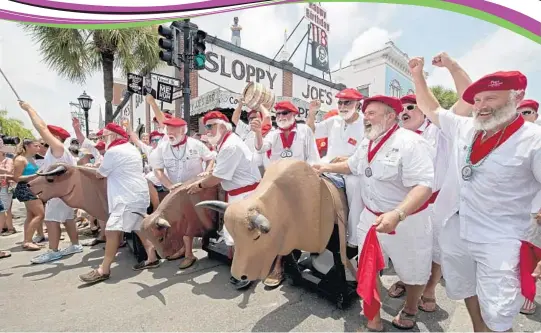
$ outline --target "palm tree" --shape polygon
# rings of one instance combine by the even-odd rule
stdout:
[[[449,109],[457,102],[458,98],[459,98],[457,94],[454,90],[446,88],[442,86],[434,86],[430,88],[436,98],[440,104],[444,109]]]
[[[0,134],[3,134],[7,136],[18,137],[22,139],[27,138],[32,139],[35,137],[30,130],[24,127],[24,123],[21,120],[13,118],[8,118],[8,111],[4,110],[0,110]]]
[[[50,69],[54,70],[61,76],[75,83],[83,84],[89,76],[101,70],[103,73],[104,96],[106,101],[105,108],[105,123],[113,122],[113,110],[112,106],[114,69],[121,69],[124,76],[131,72],[139,72],[146,75],[156,67],[160,61],[159,52],[157,26],[152,26],[110,30],[67,29],[23,24],[23,29],[30,33],[34,41],[39,44],[39,48],[43,59]]]

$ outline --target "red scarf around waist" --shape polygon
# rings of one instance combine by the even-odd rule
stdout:
[[[538,247],[526,241],[522,241],[521,243],[519,265],[521,288],[522,295],[527,299],[533,302],[536,294],[536,278],[532,276],[532,274],[538,263],[541,259],[541,248]]]

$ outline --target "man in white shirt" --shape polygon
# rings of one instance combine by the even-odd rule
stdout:
[[[312,101],[310,104],[307,125],[315,131],[315,140],[327,137],[327,155],[321,159],[327,163],[334,163],[347,160],[355,151],[358,146],[364,138],[364,128],[363,115],[359,112],[361,107],[361,102],[364,97],[357,89],[347,88],[337,93],[338,103],[338,111],[339,117],[331,117],[316,124],[315,119],[317,112],[321,106],[321,101]],[[344,175],[346,193],[349,207],[348,224],[347,246],[357,253],[357,241],[356,236],[357,226],[363,206],[360,190],[361,183],[359,177],[351,175]]]
[[[423,73],[424,62],[422,58],[412,58],[409,65],[414,79],[419,106],[424,113],[451,140],[451,148],[449,168],[438,200],[446,203],[441,211],[444,222],[440,237],[442,269],[448,297],[454,300],[464,299],[472,321],[474,332],[512,330],[513,322],[524,301],[521,291],[519,268],[521,243],[531,222],[530,212],[533,199],[541,190],[541,128],[525,121],[517,112],[517,107],[524,96],[528,80],[522,73],[514,71],[489,74],[470,85],[461,96],[463,100],[473,105],[473,118],[461,117],[441,108],[426,83]]]
[[[157,178],[167,189],[171,190],[173,186],[181,184],[196,177],[205,171],[203,168],[203,162],[206,162],[206,171],[210,171],[213,167],[215,154],[208,149],[202,142],[186,135],[187,129],[187,125],[184,120],[172,117],[162,122],[166,127],[166,131],[168,140],[158,145],[152,155],[151,161],[151,165]],[[180,255],[184,254],[184,257],[179,266],[180,269],[185,269],[192,266],[197,260],[192,251],[193,237],[183,236],[184,248],[174,255],[171,259],[175,258]]]
[[[31,259],[31,262],[37,264],[49,262],[61,259],[62,257],[83,251],[82,247],[79,243],[77,228],[74,219],[74,209],[68,206],[59,198],[53,198],[47,202],[45,209],[45,214],[44,221],[47,227],[49,242],[49,251]],[[64,163],[76,166],[76,160],[68,149],[64,145],[64,141],[68,139],[71,135],[66,130],[60,127],[52,125],[47,125],[33,108],[27,102],[19,102],[21,108],[27,112],[35,128],[43,139],[49,146],[44,158],[44,162],[40,169],[45,170],[56,163]],[[60,223],[63,223],[70,239],[72,245],[64,249],[59,251],[59,244],[61,237],[61,232]]]
[[[525,120],[533,123],[537,123],[539,117],[538,116],[539,103],[537,101],[530,99],[526,99],[528,100],[524,100],[519,104],[518,108],[518,112],[521,113]]]
[[[257,187],[261,178],[260,172],[256,165],[252,162],[252,153],[239,136],[232,132],[232,126],[227,117],[222,113],[218,111],[210,111],[202,118],[207,131],[207,138],[212,145],[216,146],[217,154],[212,174],[193,184],[192,184],[187,193],[196,193],[205,188],[216,186],[220,184],[227,194],[227,201],[231,203],[242,200],[251,194]],[[241,281],[231,277],[230,282],[238,289],[244,288],[251,284],[248,280]],[[224,225],[223,229],[225,242],[231,249],[234,245],[234,241]]]
[[[106,280],[110,277],[110,267],[113,262],[121,241],[123,232],[139,231],[141,226],[142,218],[150,204],[150,197],[147,181],[144,179],[140,154],[138,150],[128,142],[128,135],[124,129],[117,124],[109,123],[105,128],[103,135],[105,139],[107,150],[101,165],[95,174],[99,178],[107,178],[107,191],[109,214],[105,230],[106,240],[105,253],[102,263],[99,268],[79,276],[80,280],[85,283],[95,283]],[[151,250],[151,253],[147,253],[148,259],[153,262],[157,261],[155,252]],[[144,243],[145,239],[138,234]],[[143,214],[141,216],[135,213]]]
[[[330,172],[355,175],[362,179],[361,195],[365,206],[358,225],[357,237],[360,251],[367,234],[374,223],[384,252],[392,259],[397,276],[406,284],[407,295],[404,307],[393,321],[393,325],[401,329],[409,329],[415,327],[418,302],[430,275],[432,256],[432,231],[426,202],[430,196],[434,177],[433,159],[426,152],[429,148],[428,142],[420,136],[398,126],[398,114],[403,110],[399,98],[383,96],[374,96],[364,100],[362,110],[364,114],[365,138],[351,157],[346,161],[331,164],[315,165],[315,169],[320,172]],[[374,318],[368,318],[368,328],[372,330],[383,331],[383,324],[378,311]],[[359,283],[370,283],[370,281],[359,281]]]
[[[297,124],[294,117],[299,114],[298,108],[288,101],[283,101],[275,104],[274,108],[276,111],[276,122],[279,130],[271,131],[263,140],[261,121],[255,118],[250,124],[252,129],[255,133],[255,148],[258,153],[266,154],[264,161],[265,166],[272,162],[280,159],[289,158],[304,161],[309,164],[313,164],[320,161],[320,157],[311,128],[304,124]],[[274,269],[263,282],[267,287],[276,287],[280,285],[284,279],[282,271],[282,263],[281,256],[278,256],[274,265]]]

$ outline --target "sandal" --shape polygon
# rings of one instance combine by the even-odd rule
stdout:
[[[279,272],[273,271],[263,282],[264,285],[268,287],[274,288],[279,286],[283,281],[284,280],[284,276],[282,272]]]
[[[8,251],[0,251],[0,259],[11,257],[11,253]]]
[[[4,231],[0,234],[2,236],[7,236],[12,235],[18,232],[17,231],[16,229],[6,229],[8,230]]]
[[[166,258],[168,261],[172,261],[180,259],[185,257],[185,252],[184,248],[181,248],[181,249],[172,255],[171,256],[167,256]]]
[[[80,275],[79,278],[82,282],[87,283],[95,283],[103,281],[109,279],[110,275],[111,274],[100,274],[98,270],[96,269],[93,270],[86,274]]]
[[[434,298],[430,298],[423,296],[422,295],[418,303],[418,309],[424,312],[431,313],[431,312],[435,312],[437,308],[436,299]],[[429,305],[428,307],[425,305]]]
[[[23,250],[28,251],[38,251],[42,249],[43,248],[38,245],[33,243],[26,243],[22,245],[23,249]]]
[[[157,260],[152,262],[142,261],[138,263],[131,268],[134,270],[139,270],[150,269],[159,267],[161,263],[160,260]]]
[[[80,242],[82,246],[94,246],[99,244],[106,243],[106,242],[107,241],[95,238],[94,239],[84,240]]]
[[[185,257],[181,262],[179,266],[179,269],[186,269],[192,266],[197,260],[197,258],[195,257]]]
[[[520,313],[524,314],[525,315],[530,315],[535,314],[536,310],[536,306],[537,307],[535,303],[531,301],[526,299],[520,311]]]
[[[415,327],[416,325],[416,318],[417,314],[410,314],[406,312],[402,309],[399,314],[398,317],[398,321],[396,317],[393,319],[392,324],[395,327],[402,330],[409,330]],[[413,323],[409,326],[403,325],[403,321],[408,321]]]
[[[388,292],[388,296],[392,298],[398,298],[402,297],[405,293],[406,291],[406,287],[404,283],[400,281],[397,282],[391,286]]]

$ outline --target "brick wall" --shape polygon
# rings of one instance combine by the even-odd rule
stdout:
[[[283,87],[282,96],[292,97],[293,79],[293,73],[287,69],[290,67],[293,68],[293,64],[290,63],[286,61],[282,61],[282,64],[284,64],[283,75]]]

